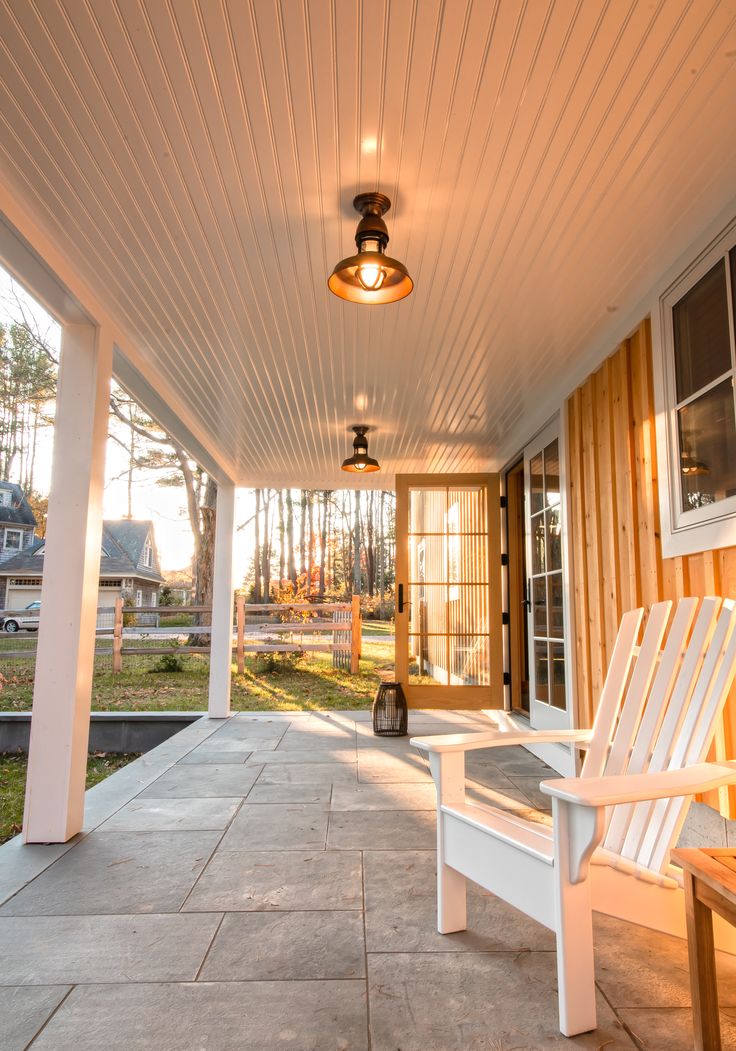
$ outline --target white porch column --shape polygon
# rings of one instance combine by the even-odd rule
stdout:
[[[213,592],[208,713],[210,718],[227,718],[230,713],[231,676],[233,630],[233,542],[235,499],[235,487],[230,484],[218,484],[217,496],[213,580]]]
[[[45,553],[23,832],[26,843],[65,842],[82,829],[100,565],[105,450],[107,437],[113,343],[105,331],[88,324],[76,324],[63,327],[57,395],[52,474]]]

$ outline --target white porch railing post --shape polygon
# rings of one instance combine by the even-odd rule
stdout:
[[[107,437],[113,343],[104,331],[86,323],[63,326],[54,436],[53,464],[46,540],[23,833],[26,843],[65,842],[82,829],[83,817],[100,564],[105,450]]]
[[[233,545],[235,490],[234,485],[218,484],[216,514],[212,613],[208,713],[210,718],[228,718],[230,711],[231,673],[233,633]]]

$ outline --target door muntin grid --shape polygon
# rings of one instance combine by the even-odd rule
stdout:
[[[559,451],[559,440],[555,439],[529,458],[529,529],[531,552],[530,564],[531,576],[529,581],[531,656],[534,678],[534,700],[560,710],[567,710],[564,623],[564,599]]]
[[[409,489],[409,573],[408,588],[409,610],[409,683],[441,686],[490,685],[489,590],[487,492],[484,485],[413,487]]]

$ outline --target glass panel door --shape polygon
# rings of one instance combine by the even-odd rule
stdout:
[[[571,725],[568,683],[566,594],[564,569],[563,514],[564,507],[561,468],[559,430],[556,422],[525,449],[527,563],[529,576],[527,586],[528,614],[530,714],[532,726],[539,729],[567,728]]]
[[[497,476],[470,476],[398,476],[397,481],[397,610],[396,622],[397,673],[409,700],[420,706],[462,707],[470,705],[480,707],[498,706],[493,696],[500,695],[500,678],[497,690],[492,689],[495,668],[499,666],[501,634],[494,621],[496,604],[500,608]],[[492,536],[497,550],[491,555]]]

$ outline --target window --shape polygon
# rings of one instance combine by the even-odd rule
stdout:
[[[99,588],[117,589],[121,588],[123,583],[121,579],[99,579]]]
[[[141,607],[143,604],[143,593],[141,589],[137,589],[136,592],[136,606]]]
[[[22,544],[22,531],[15,529],[5,529],[4,546],[6,550],[20,551]]]
[[[12,503],[12,492],[7,489],[0,489],[0,507],[11,507]]]
[[[28,578],[10,578],[8,582],[10,586],[19,587],[38,587],[42,586],[42,578],[39,577],[35,578],[30,577]]]
[[[678,279],[660,300],[663,413],[658,413],[658,448],[660,462],[666,462],[667,470],[661,472],[661,497],[663,554],[667,557],[736,544],[736,359],[734,302],[736,298],[736,230],[731,230]]]
[[[147,537],[145,543],[143,553],[143,562],[146,567],[151,568],[153,564],[153,551],[150,538]]]

